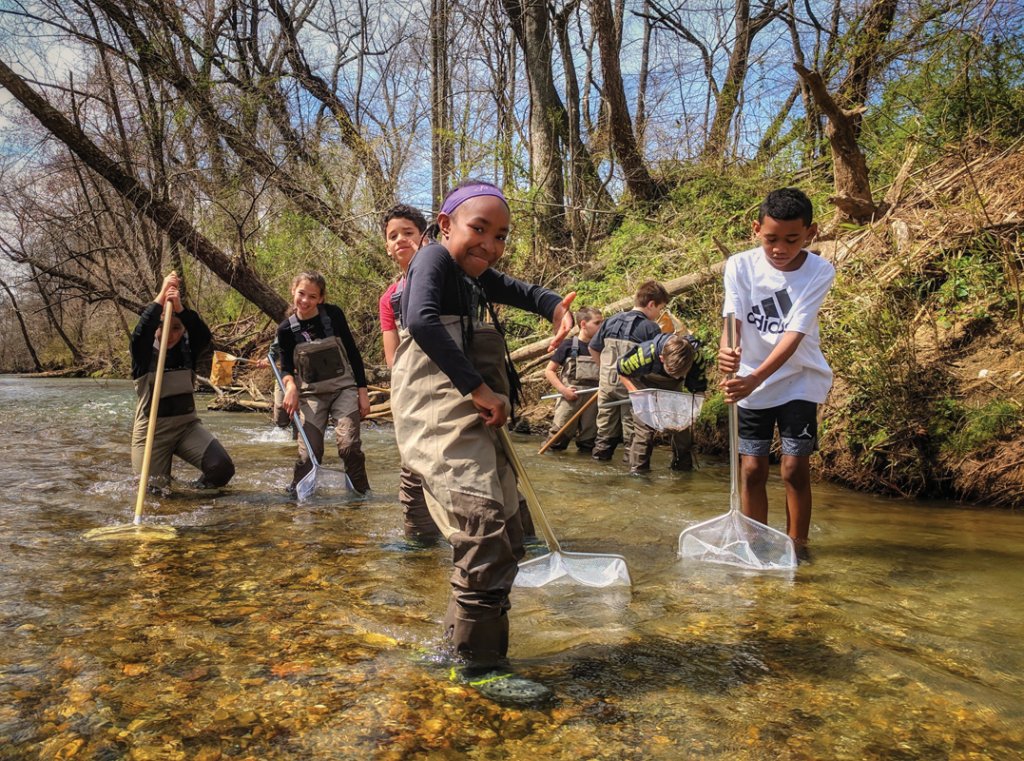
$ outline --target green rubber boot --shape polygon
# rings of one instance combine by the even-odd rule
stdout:
[[[550,701],[554,695],[551,689],[540,683],[504,670],[493,670],[482,673],[478,670],[453,667],[450,673],[450,680],[473,688],[482,695],[501,704],[520,705],[539,705]]]

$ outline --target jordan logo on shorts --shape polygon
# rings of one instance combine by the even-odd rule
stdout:
[[[806,424],[802,432],[798,436],[797,438],[813,438],[813,436],[809,430],[809,424]]]

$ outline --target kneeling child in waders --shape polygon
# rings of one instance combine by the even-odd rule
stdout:
[[[170,299],[173,311],[160,396],[150,470],[150,483],[163,488],[170,482],[173,455],[177,455],[201,471],[201,477],[191,484],[200,488],[216,488],[226,485],[236,472],[230,457],[213,434],[203,427],[195,409],[194,388],[196,360],[211,344],[211,332],[198,314],[182,305],[179,291],[180,283],[176,273],[171,273],[164,280],[157,298],[143,311],[131,337],[132,376],[139,401],[136,410],[132,435],[132,466],[138,474],[142,469],[162,327],[161,320],[165,304]]]
[[[561,396],[556,403],[549,436],[554,436],[577,414],[584,405],[589,405],[576,420],[548,449],[564,450],[575,437],[577,450],[588,453],[593,449],[597,432],[597,407],[593,397],[597,390],[584,394],[579,393],[585,389],[596,389],[598,385],[598,366],[590,354],[588,347],[589,342],[601,325],[603,316],[598,308],[586,307],[576,311],[575,318],[580,331],[578,335],[564,340],[554,353],[545,370],[545,377]]]
[[[646,388],[680,391],[685,387],[691,394],[706,391],[707,381],[696,353],[701,344],[689,333],[663,333],[644,343],[618,361],[617,370],[623,384],[631,392]],[[633,422],[633,438],[627,450],[631,475],[649,471],[657,432],[638,418]],[[693,469],[692,450],[692,425],[684,429],[670,431],[673,456],[670,468],[679,471],[689,471]]]
[[[300,410],[303,427],[318,461],[322,461],[326,428],[331,417],[335,420],[336,443],[340,457],[356,491],[365,494],[370,490],[361,443],[360,422],[369,412],[370,405],[364,366],[343,312],[338,306],[324,303],[327,282],[319,272],[302,272],[292,282],[293,314],[279,325],[277,335],[285,394],[282,405],[290,416]],[[290,492],[313,467],[305,444],[300,436],[299,452]]]
[[[392,372],[396,435],[404,464],[421,478],[430,513],[453,548],[452,592],[444,622],[445,632],[463,666],[454,673],[495,699],[530,700],[549,694],[544,687],[504,671],[509,643],[509,595],[525,548],[515,476],[495,431],[509,419],[511,385],[507,349],[491,304],[507,304],[545,316],[560,326],[575,293],[564,299],[546,288],[521,282],[491,268],[503,254],[510,224],[510,210],[500,189],[488,183],[473,181],[448,193],[437,219],[442,242],[422,247],[410,264],[400,304],[403,329]],[[563,325],[558,342],[569,328]]]

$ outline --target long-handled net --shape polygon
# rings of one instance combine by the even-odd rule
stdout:
[[[169,298],[165,301],[162,319],[162,329],[156,369],[153,383],[148,424],[138,488],[133,523],[99,527],[85,532],[84,538],[91,540],[104,540],[131,539],[143,541],[156,541],[176,538],[176,530],[173,526],[148,524],[142,524],[142,512],[148,483],[158,416],[158,411],[169,338],[173,305]]]
[[[786,534],[746,516],[741,513],[738,478],[738,414],[735,403],[728,405],[730,455],[730,509],[726,514],[697,524],[682,531],[679,538],[679,557],[723,564],[756,570],[790,570],[796,568],[797,562],[793,541]],[[728,345],[735,348],[735,315],[730,314],[726,317]]]
[[[500,427],[498,431],[499,440],[515,472],[519,486],[525,496],[532,515],[540,529],[549,550],[546,555],[521,563],[514,585],[520,587],[535,588],[554,583],[568,583],[572,582],[591,587],[607,587],[615,585],[632,585],[625,559],[621,555],[592,553],[570,552],[562,550],[542,508],[538,497],[505,427]]]
[[[633,414],[649,427],[658,430],[682,430],[688,428],[697,418],[705,399],[704,395],[650,388],[633,391],[629,396]]]
[[[316,457],[303,425],[298,410],[292,416],[293,425],[304,443],[312,468],[296,485],[296,499],[300,504],[307,501],[313,497],[317,489],[321,466]],[[285,389],[282,376],[272,355],[268,355],[268,360],[277,381],[283,393]],[[349,476],[345,473],[340,473],[344,481],[344,488],[349,491],[356,491]]]
[[[244,362],[246,360],[218,350],[213,352],[213,358],[211,363],[210,378],[210,383],[215,386],[228,386],[232,385],[233,379],[233,372],[235,364],[240,361]]]

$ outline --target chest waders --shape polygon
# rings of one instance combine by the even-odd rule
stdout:
[[[426,502],[420,477],[406,466],[400,452],[401,465],[399,483],[399,501],[403,508],[403,531],[407,539],[424,544],[435,544],[443,536],[430,513]],[[405,283],[404,276],[390,298],[390,302],[396,327],[400,333],[402,329],[401,310],[401,297]],[[392,397],[393,418],[396,408]]]
[[[297,317],[293,314],[288,320],[296,342],[293,354],[293,361],[299,394],[299,406],[303,427],[317,461],[323,462],[324,442],[327,424],[332,417],[335,421],[336,442],[340,458],[356,492],[367,493],[369,486],[361,444],[358,391],[349,359],[340,338],[334,334],[330,318],[323,306],[319,304],[318,313],[324,338],[308,340]],[[293,474],[293,485],[297,484],[313,467],[305,443],[301,437],[298,443],[299,455]]]
[[[627,450],[631,474],[649,471],[658,431],[650,427],[638,418],[634,416],[632,442]],[[670,469],[681,471],[689,471],[693,469],[692,447],[692,426],[684,429],[675,429],[668,431],[673,453]],[[633,383],[639,388],[652,388],[678,392],[683,390],[683,381],[661,373],[649,373]]]
[[[572,346],[559,374],[562,382],[578,389],[596,386],[599,381],[598,366],[590,355],[586,344],[581,342],[578,336],[572,338]],[[597,433],[597,420],[598,408],[591,403],[584,413],[552,443],[547,447],[556,450],[565,450],[572,439],[576,438],[578,448],[585,451],[593,449]],[[584,395],[571,402],[559,397],[556,403],[549,435],[554,437],[592,397],[588,395]]]
[[[459,391],[403,327],[393,372],[393,399],[396,435],[404,464],[420,477],[430,515],[453,548],[452,592],[444,622],[445,632],[459,654],[475,665],[500,665],[507,653],[509,594],[523,554],[523,533],[514,473],[493,429],[485,425],[470,396]],[[476,321],[467,347],[462,327],[466,317],[442,314],[440,322],[493,391],[506,397],[509,391],[504,339],[493,325]]]
[[[610,460],[619,441],[623,441],[628,449],[632,436],[633,422],[631,412],[628,405],[610,406],[605,405],[628,398],[628,392],[618,377],[617,364],[620,359],[636,348],[637,344],[633,341],[621,338],[606,338],[601,353],[597,422],[597,435],[593,455],[595,459]],[[646,318],[640,313],[636,313],[637,317],[630,322],[630,329],[637,318]]]
[[[187,342],[183,337],[181,346],[186,367],[175,369],[165,369],[162,379],[157,411],[157,422],[151,455],[150,482],[165,487],[170,481],[173,455],[177,455],[202,471],[203,456],[214,437],[200,423],[195,407],[194,390],[195,375],[191,367],[191,354]],[[136,408],[132,436],[132,463],[135,473],[141,472],[150,409],[153,402],[153,391],[156,369],[154,360],[148,373],[136,379],[133,384],[139,400]]]

